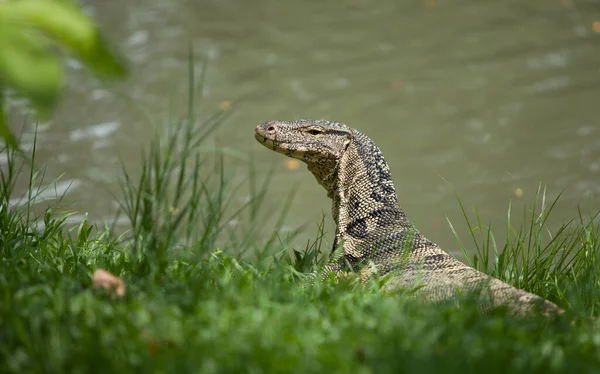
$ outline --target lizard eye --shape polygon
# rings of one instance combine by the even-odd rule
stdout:
[[[309,129],[307,132],[312,135],[318,135],[324,133],[321,130],[317,129],[312,128],[314,129]]]

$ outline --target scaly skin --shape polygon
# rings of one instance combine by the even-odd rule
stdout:
[[[335,256],[340,259],[327,265],[325,271],[332,271],[338,276],[357,271],[363,280],[371,276],[389,277],[384,287],[390,292],[417,287],[415,293],[435,302],[451,298],[461,291],[481,291],[484,308],[506,305],[513,313],[526,314],[535,308],[548,315],[562,314],[563,310],[551,302],[482,273],[453,258],[421,234],[408,219],[398,203],[389,168],[379,148],[364,134],[341,123],[332,121],[303,119],[292,122],[274,120],[256,127],[254,136],[265,147],[304,162],[332,200],[332,214],[336,224],[333,252],[340,245],[344,256]]]

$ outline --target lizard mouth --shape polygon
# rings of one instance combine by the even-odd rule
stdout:
[[[258,134],[260,133],[255,133],[255,138],[258,142],[263,143],[267,140],[266,139],[263,135]]]
[[[258,133],[258,132],[256,133],[255,134],[255,138],[259,143],[268,148],[275,150],[274,144],[273,140],[270,139],[265,136]]]
[[[300,159],[302,158],[305,152],[305,149],[301,149],[292,145],[294,144],[279,142],[275,141],[272,137],[268,137],[263,126],[257,126],[255,129],[255,138],[259,143],[268,148],[276,152],[284,154],[289,157]]]
[[[265,131],[262,126],[257,126],[255,129],[255,139],[264,146],[271,149],[275,149],[273,140],[268,138],[265,133]]]
[[[265,135],[265,132],[261,125],[255,127],[255,139],[261,143],[265,143],[267,139]]]

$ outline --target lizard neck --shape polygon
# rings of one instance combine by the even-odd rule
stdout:
[[[310,163],[307,164],[308,169],[313,174],[320,185],[324,187],[327,192],[327,196],[332,200],[337,193],[339,181],[338,182],[339,160],[331,159],[325,159],[318,162]]]
[[[329,185],[328,194],[332,200],[332,214],[337,225],[335,244],[342,241],[345,254],[358,259],[370,258],[377,250],[376,245],[391,232],[398,232],[412,226],[405,214],[399,206],[396,193],[388,166],[379,148],[364,134],[354,130],[352,140],[344,153],[331,173],[332,182],[324,183]]]

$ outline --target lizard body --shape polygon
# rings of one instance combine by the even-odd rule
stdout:
[[[327,120],[306,120],[291,121],[270,121],[255,128],[255,138],[267,148],[304,162],[320,184],[326,189],[328,197],[332,199],[332,213],[336,226],[333,251],[340,245],[343,253],[325,267],[326,272],[333,271],[338,277],[345,273],[358,271],[362,280],[372,276],[389,277],[384,287],[388,292],[416,287],[416,294],[432,301],[448,300],[461,291],[481,290],[487,307],[506,306],[512,311],[521,314],[525,314],[537,307],[545,314],[562,314],[563,310],[551,302],[482,273],[455,259],[421,234],[408,219],[399,204],[389,168],[379,148],[364,134],[341,123]]]

